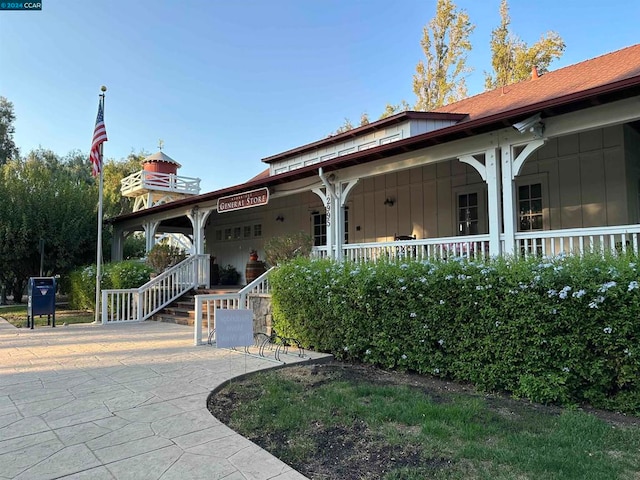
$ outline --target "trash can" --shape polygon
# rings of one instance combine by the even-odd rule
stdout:
[[[56,277],[29,277],[28,289],[27,328],[34,329],[35,315],[47,315],[47,325],[51,324],[55,328],[55,310],[56,288]]]

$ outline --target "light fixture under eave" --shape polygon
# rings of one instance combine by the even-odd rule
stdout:
[[[513,128],[520,132],[521,134],[530,133],[537,139],[542,138],[545,126],[543,122],[541,116],[541,112],[513,125]]]
[[[391,207],[392,206],[395,204],[395,198],[391,197],[387,197],[384,202],[384,205],[387,206]]]
[[[283,215],[279,215],[276,217],[276,221],[280,222],[284,222],[284,218]]]

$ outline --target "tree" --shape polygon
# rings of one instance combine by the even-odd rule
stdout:
[[[421,111],[428,111],[448,103],[462,99],[467,95],[466,85],[464,75],[470,73],[471,69],[466,66],[467,53],[472,49],[469,37],[475,27],[470,23],[468,14],[463,10],[458,10],[452,0],[437,0],[436,15],[423,30],[423,36],[421,44],[426,60],[426,64],[422,59],[418,62],[413,80],[413,90],[417,97],[415,109]]]
[[[349,118],[345,118],[343,124],[335,132],[329,135],[337,135],[351,130],[356,128],[351,122]],[[360,124],[357,126],[362,126],[367,125],[370,123],[368,115],[366,112],[362,112],[360,120]]]
[[[129,175],[142,169],[142,162],[148,153],[142,151],[136,154],[134,153],[129,154],[127,158],[116,161],[112,159],[104,163],[103,176],[103,194],[104,200],[103,205],[105,218],[110,218],[132,212],[132,203],[130,199],[121,195],[121,180]],[[87,172],[90,170],[85,166]],[[85,155],[85,162],[87,157]]]
[[[560,58],[564,51],[566,45],[558,33],[550,31],[542,35],[540,39],[530,47],[516,36],[509,29],[510,22],[509,9],[507,0],[502,0],[500,7],[501,24],[492,31],[491,42],[493,75],[485,72],[485,89],[493,89],[530,78],[532,70],[535,66],[540,74],[546,73],[551,62],[555,59]]]
[[[395,105],[388,103],[387,104],[384,111],[378,119],[383,119],[394,115],[404,111],[408,111],[410,108],[409,104],[403,99],[400,104]]]
[[[18,150],[14,142],[13,137],[15,130],[13,123],[15,119],[13,104],[4,97],[0,95],[0,166],[5,164],[9,160],[13,158],[18,154]]]
[[[130,198],[121,195],[121,180],[131,174],[141,170],[142,166],[142,160],[149,154],[141,151],[137,154],[132,152],[124,159],[117,161],[110,159],[103,164],[103,219],[105,220],[132,212],[133,203]],[[130,236],[124,239],[124,258],[138,258],[144,255],[144,239],[140,242],[139,238]],[[113,229],[111,224],[104,224],[102,232],[102,242],[105,262],[111,259],[111,244],[113,237]]]
[[[1,282],[11,287],[15,300],[19,302],[29,276],[38,275],[40,268],[39,244],[42,238],[45,242],[44,275],[63,274],[75,267],[90,262],[95,252],[97,188],[77,180],[71,169],[48,151],[40,150],[29,153],[28,158],[10,160],[0,168],[0,262]]]
[[[0,166],[0,265],[0,303],[6,303],[6,292],[11,290],[16,301],[20,299],[28,278],[39,273],[40,263],[39,243],[42,238],[45,242],[44,274],[64,274],[79,266],[94,262],[96,249],[98,181],[92,176],[87,154],[75,149],[62,159],[50,150],[40,148],[30,152],[26,158],[17,157]],[[103,215],[105,219],[133,211],[131,202],[120,194],[120,181],[126,176],[139,170],[146,153],[139,152],[119,161],[109,160],[104,163]],[[130,256],[138,256],[141,242],[137,237],[125,240],[125,246]],[[103,250],[107,259],[110,251],[111,230],[109,224],[103,227]]]
[[[354,127],[350,120],[348,118],[344,118],[344,123],[331,135],[336,135],[352,130]]]

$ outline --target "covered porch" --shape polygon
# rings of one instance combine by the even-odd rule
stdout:
[[[132,214],[134,218],[115,224],[114,254],[117,259],[125,232],[144,230],[149,250],[159,232],[180,232],[191,240],[190,254],[208,254],[222,265],[231,264],[243,273],[250,251],[255,249],[264,259],[264,243],[270,238],[302,231],[311,235],[314,256],[359,261],[401,257],[419,260],[457,256],[472,258],[502,255],[550,255],[594,251],[620,253],[638,250],[639,219],[640,143],[639,113],[634,102],[627,101],[609,105],[537,121],[538,130],[521,133],[512,127],[370,161],[309,169],[303,176],[297,171],[284,181],[269,184],[269,178],[246,185],[246,189],[268,188],[269,201],[253,208],[218,212],[216,203],[227,191],[211,197],[200,195]]]

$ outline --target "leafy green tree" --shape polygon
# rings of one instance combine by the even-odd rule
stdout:
[[[42,238],[45,242],[44,274],[63,274],[80,265],[95,262],[95,252],[97,228],[98,181],[92,176],[87,154],[75,149],[62,159],[51,150],[40,148],[32,151],[24,158],[16,157],[0,167],[0,266],[0,303],[6,303],[7,292],[13,293],[15,299],[19,301],[29,276],[38,275],[40,267],[39,243]],[[141,162],[148,155],[144,152],[139,152],[119,161],[107,160],[104,165],[103,184],[103,219],[132,212],[132,202],[120,194],[121,179],[141,169]],[[131,258],[140,256],[140,238],[133,237],[125,240],[125,248]],[[110,251],[111,231],[109,224],[103,227],[103,252],[108,260]]]
[[[330,135],[337,135],[351,130],[356,128],[348,118],[345,118],[343,124],[333,133]],[[363,112],[360,118],[360,122],[358,126],[368,125],[370,122],[367,112]]]
[[[345,118],[343,124],[333,133],[330,135],[336,135],[352,130],[354,127],[350,119],[346,118]]]
[[[141,170],[142,166],[142,162],[148,153],[141,151],[142,152],[129,154],[127,158],[116,161],[112,159],[105,162],[103,173],[103,200],[104,218],[111,218],[131,212],[133,203],[130,199],[121,195],[121,180],[131,174]],[[91,171],[86,167],[87,172]]]
[[[15,300],[19,301],[29,276],[38,275],[40,268],[39,242],[44,239],[44,275],[64,274],[76,266],[89,262],[95,251],[97,189],[77,180],[67,166],[48,150],[33,151],[24,159],[10,160],[0,168],[0,262],[1,282],[11,287]]]
[[[535,66],[540,74],[547,72],[550,64],[554,59],[560,58],[564,51],[566,45],[558,33],[550,31],[542,35],[537,42],[529,46],[510,31],[509,27],[511,22],[509,14],[508,0],[502,0],[500,7],[501,24],[492,31],[491,44],[493,74],[485,73],[485,89],[493,89],[530,78],[532,70]]]
[[[125,158],[118,161],[111,159],[105,161],[103,168],[103,221],[112,218],[132,212],[133,200],[121,195],[121,180],[131,174],[141,170],[142,161],[148,154],[142,151],[136,154],[132,153]],[[112,226],[105,222],[102,232],[103,258],[106,262],[111,259],[111,244],[113,236]],[[132,237],[127,237],[124,244],[125,258],[136,258],[144,255],[144,243],[142,247],[142,255],[139,254],[140,241]],[[90,167],[86,166],[88,158],[85,154],[85,170],[90,173]],[[97,180],[90,177],[97,188]]]
[[[95,184],[95,180],[91,173],[91,167],[88,160],[88,154],[77,149],[70,152],[61,160],[61,164],[70,175],[78,184],[93,185]]]
[[[14,142],[13,137],[15,130],[13,123],[15,120],[14,108],[12,103],[6,98],[0,95],[0,166],[4,164],[9,160],[13,158],[18,154],[18,150]]]
[[[414,108],[419,111],[428,111],[463,98],[467,95],[467,90],[464,76],[472,71],[466,64],[467,54],[471,49],[469,37],[475,27],[471,23],[465,10],[458,10],[452,0],[438,0],[436,8],[436,14],[424,29],[421,44],[426,59],[418,62],[413,79],[413,90],[416,95],[417,100]]]
[[[410,109],[410,105],[403,99],[399,104],[395,105],[388,103],[387,104],[384,111],[378,119],[383,119],[394,115],[404,111],[408,111]]]

